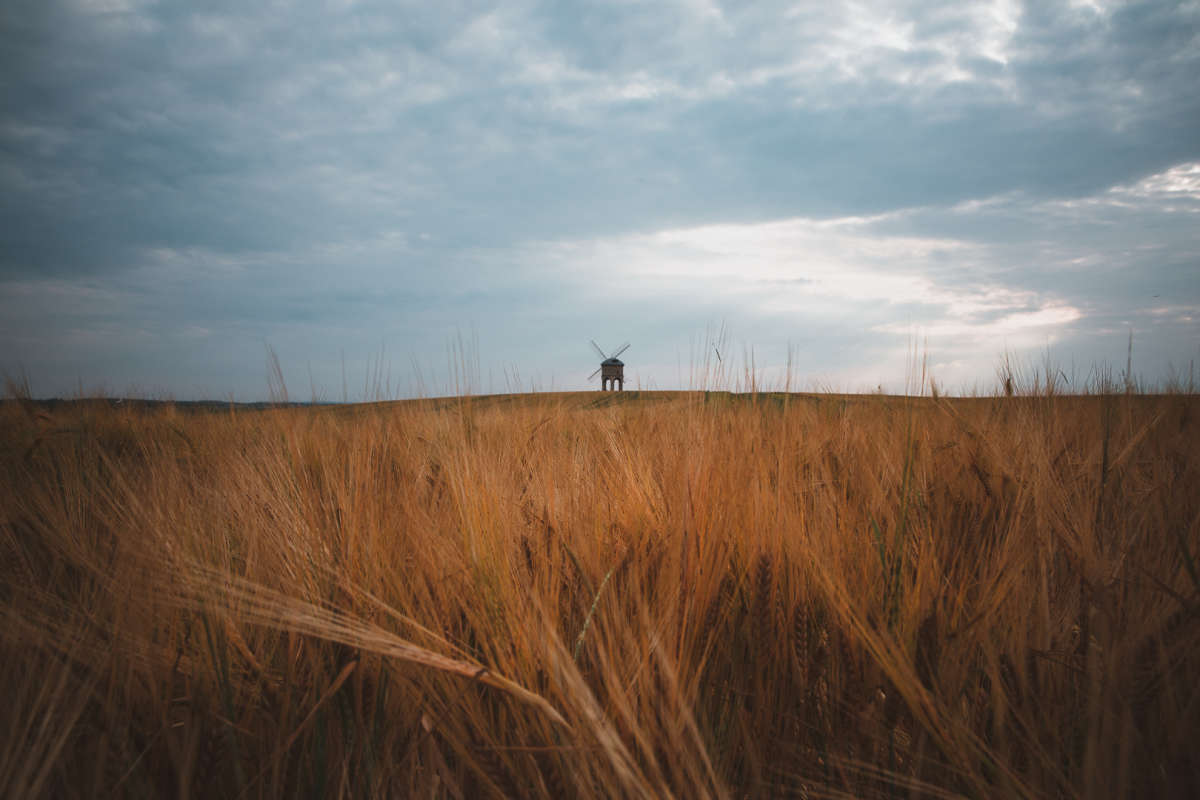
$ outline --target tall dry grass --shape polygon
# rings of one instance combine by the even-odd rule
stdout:
[[[258,411],[5,403],[0,409],[0,674],[8,691],[1,712],[0,796],[438,797],[1104,797],[1200,795],[1200,576],[1200,409],[1194,396],[1118,394],[1073,397],[1042,395],[967,399],[695,394],[559,395]]]

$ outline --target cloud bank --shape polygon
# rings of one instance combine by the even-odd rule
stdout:
[[[1096,361],[1121,362],[1132,330],[1137,368],[1154,380],[1200,356],[1200,98],[1191,87],[1200,71],[1200,3],[754,3],[395,4],[390,2],[194,3],[139,0],[15,0],[0,11],[0,367],[28,370],[37,394],[67,394],[79,387],[196,397],[265,397],[264,347],[277,349],[293,386],[340,398],[344,365],[355,396],[369,359],[389,362],[399,393],[439,389],[448,343],[464,330],[478,333],[481,388],[583,388],[592,364],[588,339],[633,341],[628,369],[643,386],[685,385],[696,336],[722,321],[767,367],[792,359],[801,380],[857,388],[901,384],[911,341],[927,346],[936,372],[949,387],[990,382],[1000,353],[1052,353],[1084,370]]]

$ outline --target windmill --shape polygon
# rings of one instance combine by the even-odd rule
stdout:
[[[627,342],[609,356],[593,341],[591,341],[592,346],[602,359],[600,367],[588,377],[590,382],[600,372],[602,381],[602,391],[608,391],[611,386],[614,390],[623,391],[623,373],[624,363],[617,357],[631,345]]]

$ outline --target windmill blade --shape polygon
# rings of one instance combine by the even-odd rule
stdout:
[[[608,357],[600,347],[591,339],[591,344],[596,351],[602,359],[607,359]]]
[[[589,382],[590,381],[595,378],[595,377],[601,370],[601,368],[597,368],[588,378]]]
[[[614,353],[612,357],[617,358],[622,353],[630,347],[630,343],[626,342]]]

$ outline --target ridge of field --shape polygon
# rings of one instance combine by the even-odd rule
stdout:
[[[967,398],[761,393],[625,391],[472,396],[336,405],[14,400],[0,404],[0,665],[10,700],[0,712],[0,796],[826,797],[1168,797],[1200,795],[1200,571],[1200,399],[1190,394],[1025,395]]]
[[[499,408],[535,404],[558,404],[564,407],[583,410],[647,402],[698,402],[702,403],[745,402],[752,404],[787,404],[795,402],[824,403],[926,403],[940,400],[956,403],[991,402],[997,398],[993,395],[931,396],[897,394],[811,391],[807,392],[703,390],[630,390],[621,391],[550,391],[428,396],[366,401],[270,401],[186,400],[133,397],[108,397],[0,399],[0,404],[17,403],[47,411],[74,409],[89,407],[152,411],[173,407],[177,411],[235,412],[292,409],[328,410],[341,413],[358,411],[408,408],[439,409],[456,408],[465,404],[478,409],[495,407]],[[1147,398],[1188,396],[1196,393],[1184,391],[1141,391],[1124,393],[1143,401]],[[1095,399],[1099,394],[1089,392],[1075,393],[1058,391],[1053,395],[1059,399]]]
[[[583,405],[608,404],[641,400],[664,400],[718,396],[745,398],[788,397],[818,399],[829,398],[879,398],[900,399],[903,395],[814,392],[784,392],[769,391],[739,392],[723,390],[643,390],[632,389],[621,391],[548,391],[426,396],[380,400],[356,401],[239,401],[204,399],[186,400],[133,397],[25,398],[4,398],[0,402],[24,402],[47,408],[62,408],[74,405],[98,404],[116,407],[126,405],[135,407],[154,408],[170,405],[188,409],[226,410],[231,407],[239,409],[356,407],[384,407],[428,403],[440,404],[466,402],[501,404],[514,402],[569,401]]]

